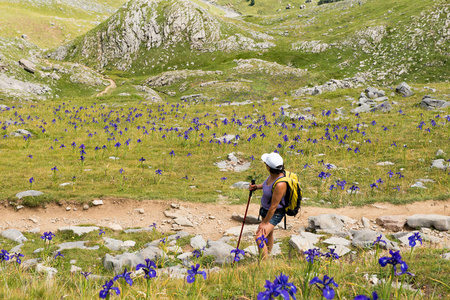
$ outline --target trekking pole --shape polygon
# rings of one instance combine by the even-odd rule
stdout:
[[[253,191],[252,189],[249,193],[249,195],[246,210],[244,216],[242,225],[238,241],[237,246],[236,248],[238,249],[239,247],[242,234],[246,218],[250,201],[252,196]],[[255,184],[255,180],[253,179],[252,178],[251,184],[253,185]],[[238,253],[237,254],[238,256]]]

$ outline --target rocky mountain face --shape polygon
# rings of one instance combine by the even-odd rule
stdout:
[[[50,58],[61,60],[75,60],[86,63],[93,62],[98,69],[109,65],[121,70],[129,70],[132,63],[148,50],[161,47],[165,49],[180,45],[188,47],[192,50],[205,52],[216,51],[222,51],[226,52],[244,50],[257,51],[276,46],[271,42],[264,40],[256,43],[254,38],[238,33],[229,36],[224,33],[222,21],[220,21],[203,8],[188,0],[157,0],[153,1],[140,0],[128,2],[115,14],[107,21],[81,38],[59,48],[49,54]]]

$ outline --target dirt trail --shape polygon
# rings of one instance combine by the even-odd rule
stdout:
[[[172,201],[146,200],[141,201],[113,199],[103,199],[104,205],[92,207],[87,210],[83,210],[82,206],[69,204],[58,205],[54,204],[49,205],[45,208],[38,208],[34,209],[26,208],[16,211],[10,206],[0,206],[0,230],[14,228],[24,231],[39,227],[41,232],[48,231],[57,231],[58,228],[70,225],[91,224],[107,227],[112,224],[120,224],[123,228],[136,227],[147,227],[154,222],[158,225],[159,230],[166,232],[171,229],[171,225],[163,222],[170,219],[164,215],[164,211],[170,209],[170,204],[175,203],[180,204],[181,208],[174,211],[190,217],[195,226],[182,229],[193,234],[202,234],[204,238],[217,239],[223,236],[223,231],[242,224],[231,219],[233,212],[243,214],[245,210],[245,205],[209,204]],[[303,207],[300,217],[288,217],[288,223],[294,225],[290,231],[278,230],[277,236],[288,236],[301,226],[307,226],[307,217],[321,214],[332,213],[343,215],[359,220],[363,217],[373,220],[382,215],[402,215],[429,214],[450,215],[450,199],[446,201],[430,201],[420,202],[404,205],[394,205],[385,203],[369,205],[361,207],[345,207],[336,209],[316,207]],[[249,215],[257,215],[259,204],[250,204]],[[137,210],[143,208],[143,214]]]
[[[107,93],[109,90],[114,89],[117,87],[115,81],[111,79],[107,78],[106,79],[103,75],[102,78],[104,80],[106,80],[110,82],[110,85],[105,88],[106,89],[102,91],[95,96],[98,97],[102,95]]]

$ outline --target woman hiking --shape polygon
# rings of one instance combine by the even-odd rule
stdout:
[[[276,152],[263,154],[261,158],[265,165],[269,175],[265,181],[261,184],[250,185],[249,190],[253,191],[259,189],[263,189],[263,194],[261,198],[261,205],[260,214],[263,219],[256,232],[256,241],[258,245],[263,245],[260,251],[262,251],[262,258],[266,259],[273,248],[274,242],[274,238],[273,231],[276,225],[282,220],[285,215],[284,202],[284,198],[286,194],[287,188],[286,182],[281,182],[277,183],[272,194],[272,186],[277,179],[284,176],[284,169],[283,158],[277,153]],[[264,236],[267,240],[267,243],[264,243]]]

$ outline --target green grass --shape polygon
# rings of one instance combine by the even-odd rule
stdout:
[[[389,96],[390,100],[399,102],[390,113],[352,115],[348,95],[357,99],[362,89],[339,90],[314,97],[291,98],[285,85],[293,84],[284,76],[273,76],[266,82],[262,74],[251,78],[255,81],[248,83],[249,92],[237,93],[217,90],[214,85],[200,91],[195,83],[185,93],[200,93],[217,98],[195,104],[179,103],[178,98],[166,97],[163,103],[148,103],[139,96],[117,96],[118,92],[131,92],[133,88],[126,83],[111,95],[98,98],[71,98],[31,104],[24,104],[0,113],[0,120],[13,120],[19,123],[0,127],[2,137],[20,128],[30,130],[34,136],[30,139],[6,137],[0,140],[1,165],[0,199],[14,200],[16,193],[30,188],[44,192],[45,196],[15,202],[32,206],[64,199],[85,202],[92,198],[113,197],[140,199],[182,199],[190,201],[215,202],[219,194],[218,189],[232,201],[242,198],[244,193],[229,188],[234,182],[252,179],[255,174],[265,176],[265,170],[258,160],[262,153],[278,150],[284,158],[287,169],[299,173],[305,197],[310,198],[307,205],[320,205],[322,199],[331,206],[360,205],[381,201],[400,203],[439,198],[445,200],[449,194],[449,172],[429,168],[438,148],[449,154],[447,109],[442,112],[424,111],[416,105],[427,92],[418,84],[412,97]],[[215,163],[226,159],[227,153],[236,152],[240,158],[251,163],[251,168],[244,172],[220,172]],[[280,118],[280,106],[286,103],[292,106],[286,111],[314,115],[315,120],[292,120]],[[239,134],[238,143],[220,144],[215,138],[226,134]],[[434,179],[434,183],[426,183],[427,190],[410,188],[413,183],[422,178]],[[346,189],[330,192],[329,187],[337,180],[346,180]],[[226,105],[225,101],[241,101],[251,99],[253,104],[238,107]],[[447,84],[431,84],[439,90],[438,98],[449,92]],[[353,183],[362,189],[358,195],[349,195],[345,192]],[[317,177],[321,171],[330,172],[331,177],[324,180]],[[387,172],[402,172],[405,177],[400,179],[395,175],[390,179]],[[344,107],[345,114],[340,118],[334,112],[337,107]],[[80,147],[85,146],[85,162],[80,161]],[[395,165],[382,167],[375,164],[391,160]],[[369,185],[381,178],[384,183],[373,189]],[[338,166],[333,170],[327,170],[321,161]],[[74,185],[61,187],[60,184],[73,181]],[[422,121],[426,123],[421,131],[416,128]],[[330,132],[331,141],[325,137],[326,129]],[[357,131],[357,123],[366,126]],[[31,186],[28,180],[32,177],[36,180]],[[329,110],[331,116],[321,115]],[[50,171],[57,165],[58,172]],[[392,91],[386,87],[387,96]],[[309,106],[310,112],[302,111]],[[116,161],[109,157],[120,157]],[[393,190],[399,185],[400,191]],[[432,127],[431,120],[437,123]]]
[[[109,12],[96,13],[92,11],[87,11],[61,3],[49,6],[44,5],[40,6],[31,5],[28,1],[23,1],[26,3],[20,3],[0,2],[0,36],[10,38],[19,37],[23,34],[27,35],[29,41],[42,48],[47,49],[53,48],[65,43],[86,32],[96,26],[96,22],[105,20],[109,16]],[[113,0],[111,1],[104,1],[100,3],[113,10],[118,8],[123,4],[123,0]],[[25,22],[17,22],[19,17],[28,20]]]
[[[417,248],[412,252],[405,250],[400,253],[408,268],[415,276],[404,275],[391,278],[393,282],[408,284],[416,290],[389,288],[391,266],[379,267],[378,258],[390,255],[385,251],[366,250],[355,248],[353,252],[333,261],[323,258],[315,258],[313,265],[306,262],[304,255],[291,247],[286,239],[282,239],[282,254],[265,261],[249,256],[233,265],[227,264],[220,266],[220,272],[208,272],[206,280],[198,275],[194,284],[188,284],[185,278],[175,279],[163,274],[150,280],[150,292],[149,299],[216,299],[220,298],[233,299],[244,296],[255,300],[258,293],[265,290],[266,279],[272,281],[281,273],[289,276],[289,281],[297,287],[296,299],[321,299],[321,292],[315,287],[307,284],[315,275],[322,279],[324,274],[333,277],[340,287],[334,287],[337,299],[352,299],[357,295],[370,295],[375,290],[382,299],[439,299],[450,292],[448,284],[450,267],[449,261],[440,259],[443,249],[432,249],[431,244],[425,241],[423,247]],[[22,261],[32,258],[42,258],[43,265],[55,268],[58,272],[50,285],[45,274],[36,272],[32,269],[21,269],[13,258],[6,264],[1,262],[2,272],[0,279],[0,296],[4,299],[52,299],[64,297],[88,299],[97,299],[104,282],[113,278],[114,272],[103,267],[102,259],[106,254],[115,255],[123,251],[112,251],[105,247],[102,237],[138,241],[134,249],[140,249],[145,242],[161,239],[162,234],[155,230],[138,234],[128,234],[106,230],[105,235],[99,236],[97,231],[80,236],[74,235],[70,231],[58,232],[47,247],[39,235],[25,234],[29,240],[22,245],[21,253],[25,255]],[[142,274],[135,274],[132,287],[119,280],[113,284],[120,289],[121,295],[112,299],[146,299],[147,284]],[[63,257],[54,258],[54,252],[60,243],[79,240],[88,241],[87,246],[99,246],[99,250],[62,250]],[[169,252],[166,258],[156,261],[157,270],[165,267],[178,265],[182,262]],[[200,265],[199,270],[208,270],[214,266],[212,257],[202,256],[197,259],[193,258],[191,263]],[[78,271],[71,274],[71,260],[76,260],[75,265],[85,272],[92,272],[87,281]],[[370,283],[365,277],[375,276],[381,281],[377,286]],[[176,241],[177,246],[184,248],[189,241],[189,237]],[[12,241],[2,240],[2,248],[8,249],[14,245]],[[36,249],[46,247],[50,249],[33,254]],[[325,245],[319,242],[322,253],[327,251]],[[160,243],[159,247],[165,252],[166,246]],[[101,275],[100,279],[94,279],[93,275]],[[135,269],[127,266],[129,272]]]

